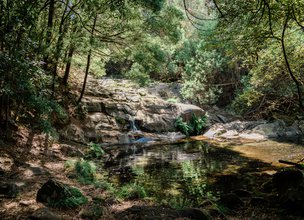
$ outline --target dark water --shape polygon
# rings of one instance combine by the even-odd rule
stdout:
[[[144,191],[146,196],[158,202],[170,204],[176,206],[181,206],[198,205],[207,199],[213,199],[218,198],[221,194],[244,188],[250,190],[259,185],[258,181],[262,181],[263,171],[268,170],[273,168],[270,164],[257,160],[247,158],[234,151],[227,148],[213,146],[207,142],[199,141],[195,142],[167,145],[162,145],[143,147],[145,146],[135,146],[121,147],[112,152],[113,157],[111,161],[108,165],[110,180],[121,187],[127,185],[132,186],[137,189]]]

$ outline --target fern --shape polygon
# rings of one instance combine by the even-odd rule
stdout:
[[[75,165],[75,170],[78,176],[79,181],[83,183],[92,183],[95,181],[96,173],[96,167],[94,163],[92,162],[81,159],[82,160],[77,161]]]
[[[195,114],[192,114],[192,117],[189,122],[184,122],[182,118],[180,117],[176,119],[175,126],[177,130],[181,132],[187,136],[192,136],[201,134],[201,133],[204,129],[206,126],[206,122],[207,118],[205,115],[201,117],[196,116]]]
[[[92,141],[89,145],[90,149],[89,154],[88,152],[87,158],[91,158],[100,159],[105,153],[105,152],[102,148],[100,144],[92,143]]]

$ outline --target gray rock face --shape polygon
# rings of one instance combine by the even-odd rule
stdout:
[[[71,124],[61,131],[62,136],[67,139],[85,143],[89,141],[108,143],[115,143],[125,139],[126,134],[130,131],[137,129],[146,132],[157,133],[175,131],[174,122],[178,117],[182,117],[186,120],[189,120],[193,114],[199,116],[204,115],[204,111],[200,108],[196,106],[188,104],[170,103],[154,95],[149,94],[148,90],[139,87],[135,84],[127,80],[122,80],[98,79],[89,78],[87,85],[87,91],[81,103],[86,109],[88,113],[84,120],[79,120],[73,119]]]
[[[208,131],[203,135],[210,138],[229,138],[227,139],[236,138],[241,138],[259,140],[271,139],[288,138],[297,138],[302,137],[303,133],[300,126],[300,122],[295,122],[292,126],[288,126],[282,121],[278,120],[273,122],[262,121],[241,121],[237,120],[239,121],[235,121],[228,123],[217,123],[211,126]]]

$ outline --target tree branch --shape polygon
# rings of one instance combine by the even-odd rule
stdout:
[[[284,58],[287,68],[288,71],[290,76],[294,82],[297,88],[298,98],[300,110],[304,111],[304,107],[302,99],[301,87],[299,82],[295,76],[294,75],[289,62],[286,50],[285,43],[285,34],[288,24],[289,20],[289,16],[287,14],[286,17],[283,28],[281,38],[281,44]]]

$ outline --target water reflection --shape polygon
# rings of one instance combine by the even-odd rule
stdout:
[[[144,189],[147,195],[156,201],[162,203],[174,204],[176,206],[200,205],[206,198],[212,199],[218,197],[220,193],[233,186],[239,187],[236,184],[247,184],[240,180],[248,180],[245,178],[238,178],[241,166],[245,174],[247,169],[243,169],[251,162],[248,159],[241,156],[237,153],[228,149],[218,147],[211,145],[207,142],[198,141],[196,142],[168,145],[144,147],[136,146],[131,146],[120,149],[113,160],[115,161],[114,165],[110,168],[110,177],[111,181],[121,186],[128,184],[133,184]],[[231,173],[237,175],[237,177],[231,177]],[[255,168],[249,171],[256,172]],[[224,181],[228,179],[228,182]]]

